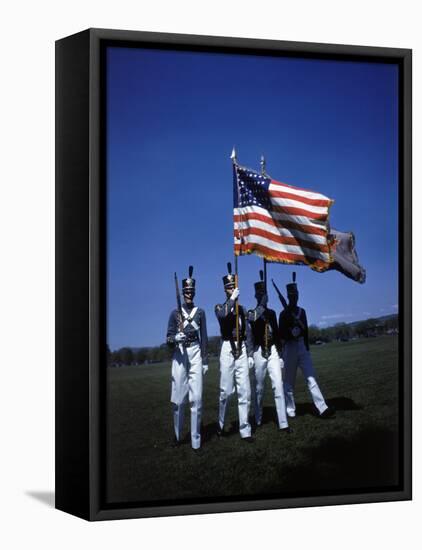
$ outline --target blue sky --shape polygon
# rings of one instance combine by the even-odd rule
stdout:
[[[233,260],[232,184],[231,149],[235,144],[240,164],[259,170],[260,154],[265,153],[268,174],[274,179],[323,193],[335,200],[330,217],[332,228],[355,233],[360,262],[367,270],[367,282],[361,286],[337,272],[316,273],[304,266],[268,265],[268,278],[273,277],[282,291],[296,270],[302,306],[306,308],[309,322],[324,326],[397,312],[398,296],[398,71],[396,65],[188,52],[180,52],[114,47],[107,50],[107,187],[108,231],[107,298],[108,342],[111,348],[154,345],[164,342],[169,312],[175,307],[174,272],[185,278],[189,264],[193,264],[197,286],[196,303],[206,310],[209,335],[219,334],[213,306],[224,299],[221,277],[226,273],[226,263]],[[253,288],[263,261],[255,256],[239,257],[240,301],[249,307],[254,305]],[[271,287],[268,304],[279,312],[281,306]]]

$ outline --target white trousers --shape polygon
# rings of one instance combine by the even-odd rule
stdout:
[[[187,401],[189,399],[191,415],[191,444],[194,449],[200,448],[201,442],[201,436],[200,432],[202,408],[202,360],[200,346],[196,344],[183,349],[183,353],[178,345],[173,355],[172,370],[171,401],[173,405],[173,412],[175,436],[178,441],[180,440],[183,426],[184,414],[184,408]]]
[[[263,357],[261,347],[257,348],[253,355],[254,361],[254,379],[251,383],[254,402],[255,419],[258,426],[261,425],[262,419],[264,390],[265,380],[267,370],[270,377],[276,408],[279,428],[286,428],[288,426],[281,368],[279,355],[275,345],[272,345],[270,354],[268,358]]]
[[[328,407],[317,383],[311,357],[309,352],[306,348],[303,338],[286,342],[284,347],[283,356],[285,368],[285,373],[284,388],[286,400],[287,415],[294,418],[295,412],[294,390],[296,378],[297,368],[301,369],[314,404],[321,415]]]
[[[228,402],[236,387],[238,399],[239,429],[242,438],[251,437],[251,428],[248,417],[249,416],[251,397],[248,362],[245,343],[242,344],[241,354],[239,358],[235,360],[231,348],[230,341],[224,341],[220,353],[220,385],[219,408],[219,427],[223,430]]]

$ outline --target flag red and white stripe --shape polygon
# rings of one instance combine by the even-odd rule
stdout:
[[[252,171],[242,172],[243,168],[239,167],[235,172],[239,201],[235,197],[234,220],[234,240],[235,254],[240,255],[254,253],[272,262],[295,264],[305,264],[317,271],[324,271],[329,269],[332,259],[327,238],[328,232],[329,210],[333,201],[324,195],[282,183],[266,177],[266,182],[258,182],[262,187],[254,188],[255,182],[245,184],[245,178],[257,173]],[[247,188],[239,188],[239,183]],[[262,176],[253,175],[259,180]],[[258,196],[254,201],[254,194]]]

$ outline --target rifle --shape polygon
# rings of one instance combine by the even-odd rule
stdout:
[[[235,301],[235,308],[236,330],[236,343],[232,352],[235,359],[239,358],[241,354],[240,337],[239,313],[239,307],[238,298]],[[237,259],[237,255],[235,258],[235,288],[239,287],[238,286]],[[231,276],[232,272],[232,265],[230,261],[227,265],[228,272]]]
[[[179,288],[177,275],[175,271],[174,275],[175,281],[176,295],[177,307],[179,315],[179,323],[178,330],[179,332],[183,332],[183,318],[181,300]],[[179,347],[182,354],[183,352],[183,347],[182,343],[179,343]]]
[[[268,355],[269,349],[269,339],[268,320],[266,316],[266,315],[263,316],[264,322],[264,353]],[[264,282],[265,288],[265,294],[267,295],[267,299],[268,299],[267,290],[266,267],[266,261],[264,257],[264,270],[259,270],[260,280],[262,282]]]
[[[288,305],[284,297],[281,293],[279,289],[275,283],[273,279],[271,279],[273,285],[277,293],[279,299],[284,309],[287,309]]]
[[[297,324],[301,328],[304,332],[306,328],[301,320],[297,317],[295,316],[293,311],[288,308],[288,305],[284,297],[281,293],[274,281],[272,278],[272,282],[275,289],[282,304],[284,309],[288,312],[291,322],[293,322]],[[293,282],[297,281],[296,280],[296,274],[294,271],[293,276]]]

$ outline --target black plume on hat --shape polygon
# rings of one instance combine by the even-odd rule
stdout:
[[[196,282],[192,277],[193,271],[193,266],[189,266],[188,273],[188,278],[184,279],[183,278],[182,285],[183,290],[195,290],[195,286]]]
[[[235,286],[235,277],[232,273],[232,266],[231,262],[228,262],[227,265],[228,274],[221,279],[223,279],[223,283],[225,288],[230,288]]]
[[[293,272],[292,276],[292,280],[293,282],[286,285],[287,293],[294,294],[298,292],[297,288],[296,279],[296,272]]]

